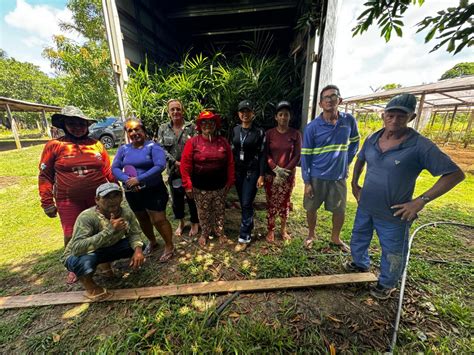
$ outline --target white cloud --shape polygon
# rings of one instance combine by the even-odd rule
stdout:
[[[392,39],[387,43],[380,36],[380,31],[375,25],[362,35],[352,37],[351,29],[357,24],[356,18],[364,10],[363,2],[359,0],[341,0],[342,4],[338,22],[338,28],[333,75],[334,83],[340,86],[342,93],[345,97],[370,93],[370,87],[376,88],[389,83],[397,83],[408,86],[436,81],[447,70],[457,63],[470,60],[466,51],[454,56],[442,49],[429,53],[436,42],[423,43],[425,32],[417,35],[415,25],[426,16],[449,6],[444,0],[432,0],[425,3],[422,7],[412,6],[406,11],[404,18],[403,36],[401,39],[392,32]]]
[[[61,34],[80,43],[85,39],[76,32],[65,32],[60,29],[59,22],[72,22],[72,13],[64,6],[62,9],[29,0],[17,0],[14,9],[7,13],[0,21],[1,26],[0,47],[6,51],[8,55],[20,61],[29,62],[39,66],[41,70],[47,73],[52,73],[49,60],[42,57],[42,52],[45,47],[53,46],[53,36]],[[34,5],[29,3],[37,3]]]
[[[5,22],[12,27],[22,30],[27,33],[35,35],[45,41],[50,41],[53,35],[62,33],[59,26],[59,22],[64,21],[71,21],[72,15],[70,11],[66,8],[61,10],[47,5],[33,5],[29,4],[24,0],[17,0],[15,9],[5,16]]]

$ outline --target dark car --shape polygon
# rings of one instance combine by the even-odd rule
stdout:
[[[119,118],[111,117],[104,118],[105,119],[93,124],[89,128],[89,136],[95,139],[100,140],[107,150],[112,148],[124,140],[124,129],[123,122]]]

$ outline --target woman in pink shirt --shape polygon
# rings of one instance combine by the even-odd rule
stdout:
[[[275,120],[277,121],[277,127],[271,129],[266,132],[266,150],[267,162],[271,172],[265,176],[265,188],[267,203],[267,228],[268,230],[266,238],[267,242],[274,242],[275,236],[274,232],[276,221],[276,216],[279,215],[281,220],[281,235],[284,241],[291,238],[287,231],[287,220],[290,209],[290,198],[295,182],[295,175],[296,167],[300,159],[302,140],[301,135],[299,131],[289,127],[289,123],[291,116],[291,104],[287,101],[281,101],[276,108]]]

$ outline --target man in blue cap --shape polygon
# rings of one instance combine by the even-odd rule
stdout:
[[[465,176],[458,166],[431,141],[407,125],[415,118],[416,98],[411,94],[403,94],[393,97],[386,106],[383,115],[384,127],[367,138],[359,154],[354,167],[352,182],[352,192],[358,202],[358,206],[351,238],[351,247],[352,261],[345,264],[346,271],[363,272],[368,270],[370,265],[368,249],[375,229],[379,238],[382,251],[379,280],[376,286],[371,289],[371,295],[379,299],[387,299],[395,290],[405,265],[408,246],[409,230],[412,222],[427,203],[447,192],[463,180]],[[412,198],[417,178],[425,168],[434,176],[441,176],[439,180],[429,189],[415,198]],[[363,187],[359,187],[359,179],[366,163],[367,169]]]

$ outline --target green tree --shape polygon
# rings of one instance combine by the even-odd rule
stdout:
[[[443,74],[439,80],[441,80],[460,77],[465,76],[474,75],[474,62],[462,62],[464,63],[459,63],[457,64],[452,68],[448,70]]]
[[[39,103],[62,106],[64,103],[64,87],[62,82],[56,78],[51,78],[41,71],[38,66],[25,62],[20,62],[13,58],[9,58],[4,50],[0,49],[0,96]],[[19,118],[25,123],[33,123],[38,115],[14,113]]]
[[[459,53],[464,47],[471,47],[474,43],[474,3],[471,3],[467,0],[460,0],[458,7],[450,7],[445,10],[440,11],[434,16],[428,16],[416,25],[418,28],[417,32],[428,30],[425,39],[425,43],[435,39],[440,41],[430,50],[432,52],[446,45],[446,50],[455,54]],[[381,34],[387,42],[390,40],[393,29],[399,37],[402,37],[403,15],[409,6],[417,4],[421,6],[426,0],[369,0],[364,4],[366,8],[359,16],[357,25],[352,30],[353,36],[364,33],[376,21],[378,26],[381,30]]]
[[[87,39],[82,45],[62,35],[54,36],[55,45],[44,50],[43,55],[51,61],[51,65],[66,88],[65,95],[68,104],[79,106],[90,115],[97,117],[113,114],[117,114],[118,110],[116,94],[113,83],[113,77],[108,46],[106,41],[100,0],[69,0],[67,4],[68,9],[73,13],[72,23],[62,23],[61,27],[66,30],[75,31]]]

